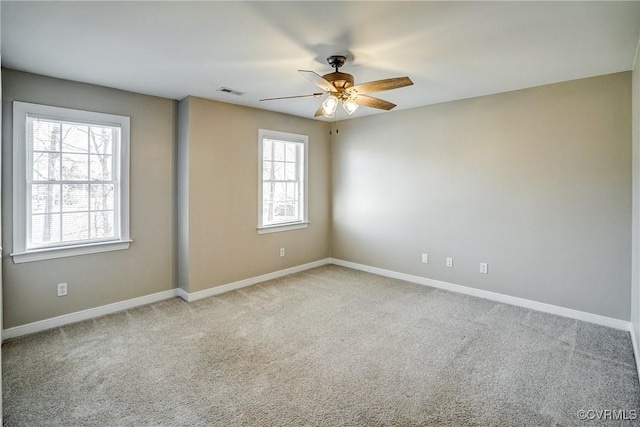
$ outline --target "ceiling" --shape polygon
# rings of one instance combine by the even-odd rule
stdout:
[[[262,98],[310,94],[319,90],[297,73],[298,68],[324,74],[332,71],[325,59],[332,54],[345,54],[351,60],[340,70],[355,75],[356,83],[408,75],[415,85],[373,95],[398,104],[398,110],[632,69],[640,33],[640,2],[310,2],[197,2],[175,1],[153,2],[1,2],[1,47],[3,67],[175,99],[191,95],[311,118],[322,100],[316,98],[258,102]],[[352,117],[385,112],[361,106]],[[245,93],[239,96],[216,91],[221,85]],[[334,120],[347,119],[347,113],[339,110]]]

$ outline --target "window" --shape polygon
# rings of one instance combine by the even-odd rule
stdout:
[[[16,263],[115,250],[128,249],[129,242],[129,117],[120,116],[18,102],[14,102],[13,216],[14,238],[13,258]]]
[[[259,171],[258,230],[259,234],[308,227],[307,208],[307,154],[308,136],[260,129],[259,134]]]

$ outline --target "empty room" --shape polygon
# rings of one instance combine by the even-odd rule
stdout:
[[[559,426],[640,424],[640,58],[640,1],[511,2],[219,1],[4,1],[0,2],[1,122],[1,239],[2,423],[6,426]]]

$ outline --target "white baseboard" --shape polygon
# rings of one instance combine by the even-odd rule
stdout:
[[[321,266],[331,263],[330,258],[312,262],[278,271],[246,279],[197,292],[189,293],[183,289],[179,288],[102,306],[64,315],[11,328],[6,329],[2,331],[2,340],[13,338],[86,320],[170,298],[179,297],[189,302],[238,289],[269,280]]]
[[[316,261],[262,275],[226,284],[200,291],[189,293],[180,288],[178,291],[178,296],[188,302],[197,300],[220,294],[253,285],[262,282],[274,279],[281,277],[332,263],[330,258]]]
[[[179,297],[189,302],[231,291],[313,268],[329,264],[333,264],[419,284],[491,300],[584,321],[600,325],[631,332],[637,364],[640,370],[640,356],[632,324],[626,321],[516,297],[426,278],[332,258],[324,259],[262,275],[191,293],[179,288],[81,311],[3,330],[2,335],[2,340],[13,338],[101,316],[174,297]]]
[[[82,321],[102,316],[124,310],[147,304],[171,298],[178,296],[177,289],[173,289],[161,292],[145,296],[131,299],[106,305],[76,312],[19,326],[2,330],[2,340],[13,338]]]
[[[189,293],[183,289],[181,288],[177,288],[176,291],[176,295],[184,300],[188,302],[189,300]]]
[[[328,258],[312,262],[278,271],[254,277],[193,293],[188,293],[184,289],[178,288],[90,309],[85,310],[6,329],[2,331],[2,340],[13,338],[86,320],[170,298],[179,297],[189,302],[249,286],[254,284],[325,265],[330,264],[332,260]]]
[[[633,325],[633,322],[629,322],[630,326],[630,331],[632,343],[635,359],[636,366],[638,374],[639,380],[640,382],[640,352],[638,346],[638,342],[636,338],[635,329]]]
[[[421,277],[342,260],[332,258],[331,263],[337,265],[397,279],[477,297],[548,313],[596,324],[630,332],[631,322],[581,311],[549,304],[479,289]]]

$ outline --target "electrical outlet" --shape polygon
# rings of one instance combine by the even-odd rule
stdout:
[[[449,257],[447,257],[446,260],[446,266],[452,268],[453,266],[453,258]]]
[[[423,253],[422,256],[422,263],[423,263],[427,264],[428,262],[428,254]]]
[[[483,274],[488,274],[488,264],[486,263],[480,263],[480,273]]]
[[[285,248],[280,248],[280,257],[284,257],[285,255]]]
[[[68,290],[67,283],[61,283],[57,285],[57,294],[59,297],[62,296],[66,296]]]

